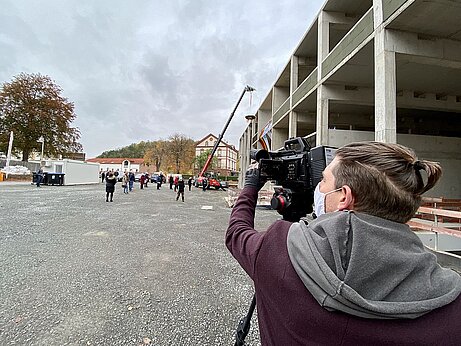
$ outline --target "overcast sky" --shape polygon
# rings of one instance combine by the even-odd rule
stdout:
[[[155,1],[97,0],[2,0],[0,15],[0,83],[8,81],[21,72],[46,74],[63,88],[63,95],[75,104],[77,119],[74,124],[81,130],[81,141],[88,158],[99,155],[104,151],[118,148],[141,141],[165,139],[176,132],[197,140],[211,132],[217,135],[221,132],[244,87],[248,84],[256,88],[251,107],[248,96],[244,98],[225,136],[227,142],[236,145],[246,125],[243,115],[255,112],[323,4],[323,0],[159,0]]]

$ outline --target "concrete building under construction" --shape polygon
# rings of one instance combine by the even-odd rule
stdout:
[[[440,161],[444,170],[444,176],[436,188],[431,191],[431,196],[441,196],[461,199],[461,0],[328,0],[322,7],[259,107],[240,140],[241,173],[244,173],[250,161],[249,148],[260,148],[263,138],[271,151],[281,148],[285,140],[299,136],[306,137],[314,145],[328,145],[337,147],[353,141],[370,140],[399,143],[413,148],[421,159]],[[240,174],[240,187],[244,175]]]

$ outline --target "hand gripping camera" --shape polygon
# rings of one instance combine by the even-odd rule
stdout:
[[[307,214],[313,212],[314,190],[316,186],[322,179],[322,173],[326,166],[333,160],[336,149],[331,147],[323,146],[311,148],[304,138],[298,137],[284,141],[284,147],[274,152],[270,151],[252,149],[250,152],[251,159],[256,160],[259,164],[259,169],[260,179],[273,180],[277,186],[273,187],[275,191],[271,200],[271,207],[276,210],[282,215],[284,220],[296,222]]]

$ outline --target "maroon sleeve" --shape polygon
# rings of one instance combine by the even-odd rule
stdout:
[[[226,246],[242,267],[253,280],[254,277],[255,263],[265,232],[259,232],[254,229],[254,223],[255,209],[257,201],[258,192],[256,188],[247,187],[243,189],[234,206],[231,214],[228,228],[226,234]]]

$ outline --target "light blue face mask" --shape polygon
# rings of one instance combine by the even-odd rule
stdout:
[[[323,193],[319,191],[320,182],[316,187],[314,191],[314,211],[317,217],[326,213],[325,208],[325,199],[327,195],[337,191],[339,191],[343,188],[338,188],[334,190],[330,191],[326,193]]]

